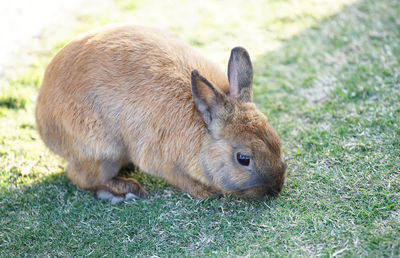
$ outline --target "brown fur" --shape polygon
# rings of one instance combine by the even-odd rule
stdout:
[[[146,192],[136,180],[129,180],[116,177],[121,166],[130,161],[149,174],[163,178],[171,184],[196,197],[205,197],[221,193],[234,192],[251,197],[262,197],[267,193],[277,194],[281,189],[284,180],[285,166],[282,160],[280,139],[263,114],[258,111],[251,100],[251,85],[235,87],[228,82],[227,76],[214,64],[204,58],[170,32],[143,27],[126,25],[108,28],[81,36],[68,44],[55,56],[47,68],[37,101],[36,118],[39,132],[46,145],[54,152],[69,161],[67,176],[79,187],[93,191],[106,190],[119,196],[131,192],[145,197]],[[234,148],[244,148],[251,153],[262,181],[246,190],[241,188],[253,176],[234,161]],[[201,107],[194,103],[191,88],[191,73],[195,68],[202,77],[192,76],[193,90],[198,89],[199,99],[211,112],[202,114]],[[242,66],[232,65],[232,70]],[[205,116],[213,120],[209,124]],[[227,97],[231,91],[235,96]],[[211,86],[204,85],[208,81]]]

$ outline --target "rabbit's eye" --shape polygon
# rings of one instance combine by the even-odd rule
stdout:
[[[238,152],[236,157],[238,162],[243,166],[249,166],[250,162],[250,157],[242,154]]]

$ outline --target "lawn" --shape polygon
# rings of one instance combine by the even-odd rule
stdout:
[[[0,90],[0,256],[174,256],[386,256],[399,257],[400,251],[400,0],[332,0],[213,1],[195,2],[174,0],[166,1],[138,1],[116,0],[112,6],[100,14],[77,17],[81,24],[74,35],[65,35],[65,40],[37,55],[35,63],[21,73],[2,82]],[[36,132],[33,113],[37,94],[45,67],[56,51],[78,33],[112,22],[119,21],[153,25],[171,29],[225,69],[231,48],[239,44],[247,48],[254,63],[254,100],[280,134],[288,165],[288,177],[281,196],[260,201],[251,201],[232,196],[200,200],[192,198],[158,179],[150,177],[132,167],[121,172],[139,179],[150,194],[149,198],[114,205],[97,199],[90,193],[78,189],[64,176],[65,162],[47,150]]]

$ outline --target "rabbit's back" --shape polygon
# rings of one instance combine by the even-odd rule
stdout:
[[[188,143],[195,140],[204,128],[198,126],[203,123],[195,110],[190,85],[190,74],[193,69],[197,69],[225,92],[229,91],[229,85],[225,74],[212,63],[204,59],[186,44],[171,33],[160,30],[137,26],[120,26],[84,35],[68,44],[57,54],[47,68],[41,90],[39,94],[36,114],[39,132],[50,149],[68,160],[78,157],[90,159],[109,159],[123,162],[129,159],[144,169],[154,173],[163,169],[154,165],[156,160],[162,160],[164,165],[183,153],[193,151]]]

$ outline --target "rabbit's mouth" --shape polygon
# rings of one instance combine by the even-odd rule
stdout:
[[[259,199],[261,200],[266,198],[267,196],[274,197],[278,196],[281,191],[282,187],[283,186],[273,187],[266,185],[260,185],[262,186],[258,186],[235,192],[238,195],[246,198]]]
[[[264,173],[263,176],[259,176],[263,179],[257,182],[261,182],[261,184],[248,187],[244,189],[237,192],[238,195],[250,198],[263,199],[267,197],[267,196],[274,197],[278,196],[282,190],[286,175],[286,171],[287,165],[283,161],[281,169],[277,170],[280,172],[272,174],[275,176],[266,177]]]
[[[278,196],[282,189],[283,184],[284,180],[281,180],[281,178],[273,180],[273,178],[263,178],[258,174],[254,173],[252,177],[248,180],[240,184],[237,180],[233,180],[229,177],[225,177],[221,180],[222,184],[221,185],[224,192],[234,194],[246,198],[259,199],[263,199],[269,196]]]

